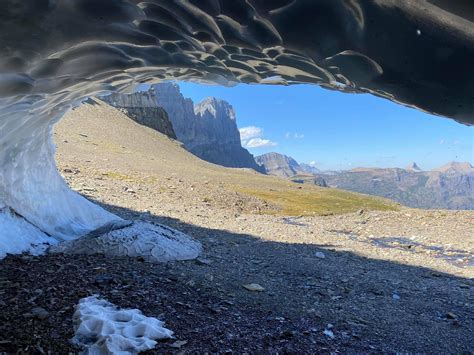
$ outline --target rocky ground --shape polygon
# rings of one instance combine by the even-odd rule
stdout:
[[[58,158],[62,173],[73,188],[121,217],[165,224],[187,233],[203,243],[204,252],[200,260],[154,264],[131,258],[106,258],[102,256],[9,256],[0,262],[0,352],[75,352],[79,350],[70,343],[73,333],[71,317],[78,300],[88,295],[97,294],[122,307],[140,308],[145,315],[161,318],[175,334],[176,339],[159,343],[153,353],[233,352],[237,353],[386,352],[457,353],[474,351],[474,312],[473,211],[427,211],[400,207],[396,210],[382,211],[363,208],[344,214],[285,216],[273,203],[229,189],[233,175],[240,179],[247,173],[224,169],[218,174],[211,168],[193,166],[191,157],[181,166],[171,159],[171,149],[160,156],[135,154],[124,144],[123,148],[93,138],[89,132],[83,131],[85,136],[67,137],[59,130],[56,139],[60,141]],[[161,162],[156,169],[149,169],[151,158]],[[110,149],[93,153],[89,150],[101,145]],[[249,290],[248,284],[257,284],[260,291]]]

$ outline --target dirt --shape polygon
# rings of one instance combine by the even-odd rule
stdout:
[[[189,234],[203,244],[204,252],[199,260],[161,264],[151,264],[132,258],[106,258],[102,256],[53,255],[39,256],[9,256],[0,262],[0,352],[78,352],[69,340],[73,337],[72,314],[79,299],[95,293],[122,307],[138,308],[146,315],[161,318],[175,334],[176,339],[159,343],[153,353],[246,353],[383,352],[457,353],[474,351],[474,319],[473,212],[411,209],[401,207],[395,211],[383,211],[360,208],[354,212],[341,214],[290,216],[263,213],[271,208],[278,212],[278,205],[228,189],[237,180],[254,179],[255,173],[240,170],[224,169],[201,162],[163,141],[163,151],[132,153],[132,144],[124,137],[123,148],[101,149],[91,156],[94,144],[116,147],[103,137],[99,138],[79,124],[78,129],[87,137],[69,137],[71,126],[58,131],[60,169],[71,186],[84,195],[124,218],[165,224]],[[267,188],[279,187],[288,183],[269,178]],[[251,291],[243,285],[258,284],[264,291]]]
[[[74,307],[81,297],[97,294],[122,307],[141,309],[147,315],[161,318],[175,333],[176,339],[188,342],[179,349],[172,348],[173,341],[159,343],[155,352],[290,352],[353,352],[470,352],[474,347],[471,335],[474,329],[473,280],[428,268],[363,256],[353,251],[345,251],[324,242],[308,244],[270,241],[250,234],[200,227],[174,219],[156,218],[156,220],[188,232],[204,244],[206,252],[198,261],[152,264],[129,258],[108,259],[102,256],[11,256],[1,261],[0,351],[49,351],[58,352],[77,351],[70,342],[74,332],[71,319]],[[44,319],[31,318],[27,315],[36,307],[43,307],[51,315]],[[264,292],[250,292],[242,286],[255,282],[264,288]],[[334,339],[323,333],[330,329]]]

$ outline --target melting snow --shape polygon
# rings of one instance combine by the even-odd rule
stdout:
[[[19,254],[24,252],[28,252],[34,255],[39,255],[44,253],[49,246],[57,243],[57,240],[47,235],[20,216],[14,213],[10,208],[0,209],[0,259],[6,256],[6,254]]]
[[[51,248],[49,252],[77,254],[94,254],[98,253],[110,256],[128,256],[133,257],[142,256],[146,261],[157,262],[163,262],[177,260],[188,260],[197,258],[202,250],[201,244],[180,231],[161,225],[156,225],[140,221],[137,221],[130,225],[123,228],[110,231],[97,236],[91,235],[79,238],[75,240],[63,242]]]
[[[157,343],[156,339],[165,339],[172,338],[174,332],[164,327],[164,322],[152,317],[146,317],[137,309],[121,309],[109,302],[96,296],[91,296],[80,300],[73,317],[75,336],[73,340],[74,343],[86,349],[86,354],[134,354],[154,348]]]

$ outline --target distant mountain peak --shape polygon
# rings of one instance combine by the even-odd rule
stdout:
[[[255,157],[255,161],[260,165],[263,166],[268,174],[273,175],[284,177],[290,177],[304,172],[296,160],[291,157],[275,152],[271,152]]]
[[[422,170],[417,164],[416,162],[412,162],[412,163],[408,165],[405,169],[411,171],[417,172],[421,172]]]
[[[316,163],[315,162],[311,162],[307,164],[305,163],[301,163],[300,166],[305,172],[312,174],[317,174],[321,173],[321,170],[316,167]]]
[[[461,172],[472,172],[474,171],[474,167],[468,162],[460,162],[452,161],[440,167],[433,169],[433,171],[444,172],[450,171]]]

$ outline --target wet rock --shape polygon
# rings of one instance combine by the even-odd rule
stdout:
[[[457,318],[457,315],[451,312],[449,312],[446,314],[446,318],[448,319],[457,320],[458,316]]]
[[[36,318],[40,320],[43,320],[49,317],[50,313],[48,311],[41,307],[36,307],[32,309],[31,310],[30,312],[23,315],[26,318]]]
[[[315,255],[315,257],[322,259],[325,259],[325,254],[322,252],[316,252]]]
[[[180,340],[176,341],[171,344],[170,343],[170,347],[174,348],[179,349],[188,343],[188,341],[184,340]]]
[[[256,292],[262,292],[266,290],[260,285],[256,283],[250,283],[252,284],[248,284],[242,285],[242,286],[249,291]]]
[[[108,284],[113,283],[114,279],[114,278],[112,275],[108,274],[101,274],[97,276],[96,275],[94,282],[97,285]]]
[[[328,329],[325,329],[323,332],[323,334],[332,339],[336,338],[335,337],[334,333],[332,333],[334,332]]]
[[[203,258],[198,258],[195,260],[196,264],[201,265],[209,265],[213,262],[211,260]]]

